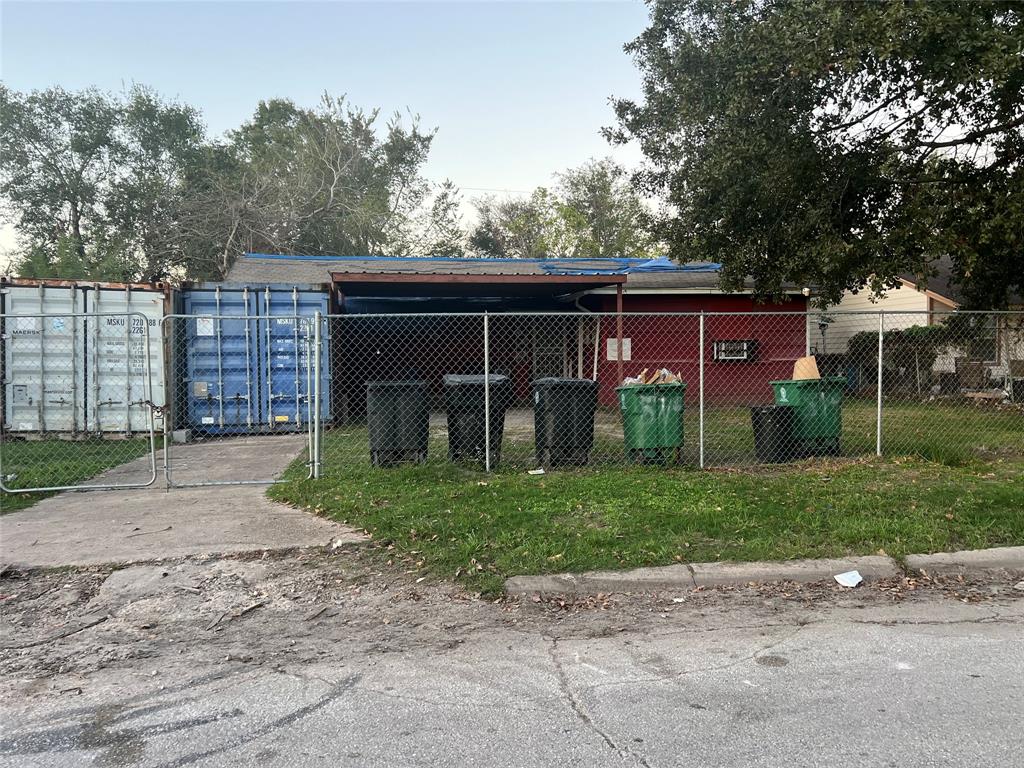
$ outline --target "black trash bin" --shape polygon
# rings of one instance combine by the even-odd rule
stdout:
[[[485,448],[488,431],[485,416],[485,376],[479,375],[446,374],[443,379],[448,435],[448,456],[451,461],[473,460],[471,461],[485,461]],[[489,377],[490,437],[490,463],[492,467],[499,463],[506,410],[509,404],[511,392],[511,383],[507,376],[492,373]]]
[[[422,463],[426,461],[428,449],[429,415],[426,384],[422,381],[372,381],[367,383],[367,418],[371,463],[375,466],[389,466],[407,461]]]
[[[597,402],[597,382],[592,380],[548,377],[533,382],[534,400],[535,443],[538,464],[545,466],[584,465],[588,463],[594,436],[594,418]]]
[[[798,457],[794,433],[794,414],[791,406],[752,406],[751,414],[756,456],[760,463],[782,463]]]

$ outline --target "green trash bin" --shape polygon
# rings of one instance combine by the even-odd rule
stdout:
[[[631,461],[643,463],[648,462],[665,463],[671,459],[679,463],[683,441],[683,426],[685,382],[642,385],[627,385],[616,388],[623,419],[624,440],[627,456]]]
[[[839,455],[841,451],[842,409],[843,391],[847,380],[842,375],[817,379],[772,381],[776,405],[791,406],[793,410],[793,431],[795,452],[800,456],[816,456]]]

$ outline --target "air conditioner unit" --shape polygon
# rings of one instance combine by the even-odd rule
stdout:
[[[749,362],[754,360],[756,356],[757,341],[750,339],[742,340],[713,340],[713,360],[721,362]]]

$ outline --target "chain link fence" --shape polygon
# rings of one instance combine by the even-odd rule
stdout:
[[[248,314],[243,306],[233,314],[167,315],[161,327],[169,352],[170,407],[163,442],[162,466],[168,487],[195,487],[271,483],[278,480],[264,459],[268,452],[293,458],[307,478],[312,476],[313,441],[316,428],[332,415],[325,406],[315,418],[315,400],[331,369],[322,365],[328,351],[316,317],[280,314],[271,316]]]
[[[616,465],[635,463],[715,467],[791,461],[820,456],[912,455],[942,459],[1024,452],[1024,316],[1020,313],[840,313],[748,312],[744,313],[498,313],[486,315],[341,315],[324,318],[334,370],[328,393],[334,418],[325,427],[318,460],[323,474],[372,466],[448,462],[494,470]],[[794,381],[794,364],[813,354],[819,378]]]
[[[0,490],[11,494],[46,490],[142,487],[152,484],[157,475],[155,452],[159,403],[163,389],[163,360],[158,337],[155,343],[146,317],[138,313],[38,313],[0,316],[0,378],[3,382],[2,395],[3,428],[0,432]]]
[[[796,312],[731,313],[528,313],[325,315],[169,315],[155,327],[135,315],[8,315],[3,318],[3,429],[0,438],[0,471],[5,492],[152,484],[160,467],[168,485],[213,485],[274,482],[259,459],[269,451],[293,461],[285,477],[298,480],[409,465],[452,465],[470,470],[513,471],[640,464],[699,467],[740,467],[815,458],[912,455],[942,461],[1024,455],[1024,313]],[[797,378],[793,367],[813,355],[817,378]]]

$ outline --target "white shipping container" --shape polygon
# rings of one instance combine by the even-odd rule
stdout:
[[[96,317],[88,319],[87,335],[88,361],[92,367],[86,374],[91,390],[86,417],[87,430],[95,432],[124,432],[126,422],[130,432],[148,431],[150,409],[148,400],[160,408],[166,404],[164,374],[164,351],[161,330],[165,309],[165,297],[163,292],[151,290],[100,288],[86,290],[86,311]],[[149,361],[147,369],[147,344]]]
[[[161,324],[165,309],[165,295],[161,290],[105,285],[7,285],[0,292],[4,324],[4,422],[11,432],[110,433],[137,433],[149,431],[150,400],[159,407],[165,405],[164,358]],[[147,329],[149,366],[147,370]]]

